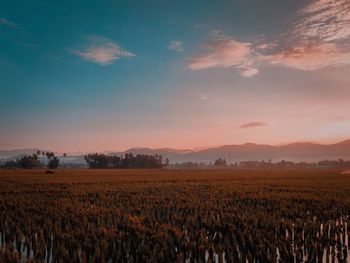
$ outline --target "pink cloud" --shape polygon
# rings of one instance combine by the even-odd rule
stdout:
[[[88,36],[89,44],[85,49],[79,50],[72,50],[73,53],[86,60],[102,65],[106,65],[111,64],[117,60],[123,58],[130,58],[136,55],[128,51],[127,51],[112,41],[106,38],[98,36]]]
[[[348,116],[340,115],[336,115],[328,114],[327,117],[328,120],[336,122],[342,122],[349,121],[350,119],[350,117]]]
[[[350,36],[350,2],[347,0],[313,0],[299,11],[295,25],[289,34],[288,45],[281,51],[269,56],[260,56],[262,60],[271,64],[280,65],[302,70],[317,70],[332,66],[342,66],[350,64],[350,52],[349,47],[344,44],[344,40],[349,40]]]
[[[350,2],[347,0],[313,0],[310,4],[306,5],[299,13],[300,19],[296,24],[295,33],[305,39],[313,38],[325,41],[332,41],[345,39],[350,37]]]
[[[247,77],[252,77],[259,73],[259,70],[257,68],[249,67],[241,67],[239,73],[242,75],[240,76]]]
[[[255,47],[256,50],[263,51],[272,50],[270,49],[276,48],[276,44],[272,43],[262,43],[264,44],[260,44]]]
[[[259,71],[257,67],[263,64],[268,64],[278,66],[282,66],[307,71],[313,71],[329,67],[336,67],[350,65],[350,46],[347,44],[350,39],[350,4],[349,0],[312,0],[301,9],[300,9],[290,31],[286,32],[282,38],[277,35],[271,43],[265,39],[259,41],[255,45],[248,42],[240,42],[231,37],[224,36],[218,31],[213,32],[210,41],[206,42],[202,53],[190,59],[189,68],[193,70],[199,70],[211,68],[226,68],[231,67],[237,70],[240,75],[244,77],[254,77]]]
[[[211,39],[205,43],[203,53],[194,57],[190,61],[189,68],[193,70],[198,70],[218,67],[225,68],[232,67],[240,69],[243,74],[243,76],[250,77],[256,74],[257,70],[250,67],[251,61],[251,44],[247,42],[240,42],[231,37],[227,37],[223,35],[218,31],[212,33]]]
[[[267,56],[262,56],[261,59],[266,61],[271,64],[277,65],[281,65],[307,71],[308,70],[316,70],[332,66],[339,66],[343,65],[350,64],[350,53],[343,50],[333,43],[322,43],[318,44],[302,45],[287,49],[279,53],[273,55]]]

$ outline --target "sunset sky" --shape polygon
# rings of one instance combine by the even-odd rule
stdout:
[[[239,144],[248,142],[278,144],[300,141],[330,143],[350,139],[350,2],[346,0],[295,0],[291,1],[271,0],[188,0],[178,1],[156,0],[101,1],[81,0],[42,1],[38,0],[14,1],[1,0],[0,5],[0,150],[36,147],[49,150],[70,152],[83,151],[123,150],[132,147],[166,147],[188,149],[226,144]]]

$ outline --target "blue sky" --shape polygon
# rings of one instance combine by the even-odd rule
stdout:
[[[252,142],[276,144],[302,140],[330,142],[347,138],[350,131],[349,80],[350,49],[346,43],[350,35],[350,8],[347,2],[334,4],[330,0],[266,1],[254,0],[198,1],[0,1],[0,149],[32,147],[62,151],[87,151],[120,150],[135,146],[189,148],[213,145]]]

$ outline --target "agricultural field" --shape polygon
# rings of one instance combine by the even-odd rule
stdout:
[[[0,262],[350,262],[349,240],[350,222],[350,174],[335,170],[180,170],[114,170],[69,169],[56,170],[54,174],[45,174],[45,170],[0,170]]]

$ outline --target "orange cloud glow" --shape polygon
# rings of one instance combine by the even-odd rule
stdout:
[[[82,50],[72,50],[73,53],[82,58],[89,61],[102,65],[106,65],[111,64],[118,59],[123,58],[127,58],[134,57],[135,54],[125,50],[110,40],[106,38],[99,36],[89,36],[88,38],[90,45],[86,48]]]
[[[319,44],[299,46],[287,49],[280,53],[274,55],[262,57],[262,59],[272,64],[277,65],[281,65],[298,69],[303,70],[317,70],[325,67],[334,66],[338,66],[350,64],[350,54],[342,50],[332,43],[323,43]]]
[[[220,34],[220,32],[213,32],[212,35],[211,40],[204,45],[206,52],[191,59],[190,61],[189,68],[193,70],[197,70],[218,67],[226,68],[230,67],[234,67],[238,69],[242,76],[247,77],[253,76],[258,73],[258,70],[250,66],[251,54],[251,44],[247,42],[240,42],[231,37],[227,37]]]

